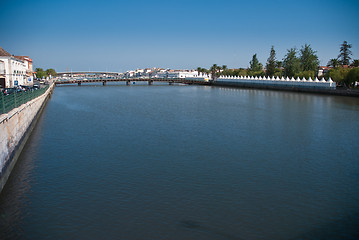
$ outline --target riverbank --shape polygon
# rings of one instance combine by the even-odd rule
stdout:
[[[359,97],[359,89],[347,89],[341,88],[331,89],[309,88],[294,87],[276,86],[272,86],[256,84],[249,84],[230,82],[212,82],[210,86],[227,87],[243,88],[252,89],[272,90],[281,91],[287,91],[294,92],[309,93],[322,94],[329,95],[344,96],[355,97]]]
[[[34,99],[25,103],[18,107],[11,110],[10,112],[0,115],[0,189],[0,194],[7,181],[12,170],[15,165],[20,154],[35,125],[53,90],[55,84],[51,84],[45,93]]]

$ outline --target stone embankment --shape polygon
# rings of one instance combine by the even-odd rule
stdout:
[[[15,165],[20,154],[36,123],[54,88],[54,84],[51,84],[45,93],[34,99],[25,103],[18,107],[11,110],[10,112],[0,115],[0,192],[1,192],[12,170]]]

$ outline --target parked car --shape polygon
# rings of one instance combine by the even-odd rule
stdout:
[[[32,88],[35,90],[40,89],[40,85],[36,84],[34,84]]]
[[[31,90],[31,87],[26,85],[22,85],[20,86],[22,90],[26,92],[27,91]]]
[[[5,95],[8,95],[16,92],[18,90],[15,88],[6,88],[1,92]]]

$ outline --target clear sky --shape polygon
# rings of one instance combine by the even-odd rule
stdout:
[[[52,68],[59,72],[68,70],[77,71],[124,71],[138,68],[155,67],[178,69],[204,67],[208,68],[213,64],[226,65],[230,68],[247,67],[254,53],[265,66],[272,44],[276,51],[278,60],[282,60],[288,49],[294,47],[300,48],[307,43],[316,51],[321,65],[326,65],[329,59],[338,57],[340,44],[345,40],[352,45],[353,59],[359,59],[359,0],[302,0],[298,1],[282,0],[273,1],[261,0],[246,1],[216,0],[189,0],[167,1],[153,0],[149,1],[137,0],[103,0],[99,1],[87,0],[0,0],[0,46],[14,55],[29,55],[34,61],[35,67]]]

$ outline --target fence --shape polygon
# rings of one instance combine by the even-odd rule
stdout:
[[[0,114],[2,114],[6,113],[19,106],[45,93],[49,86],[40,89],[34,90],[29,90],[25,92],[16,92],[8,95],[0,94],[1,101],[0,104]]]

